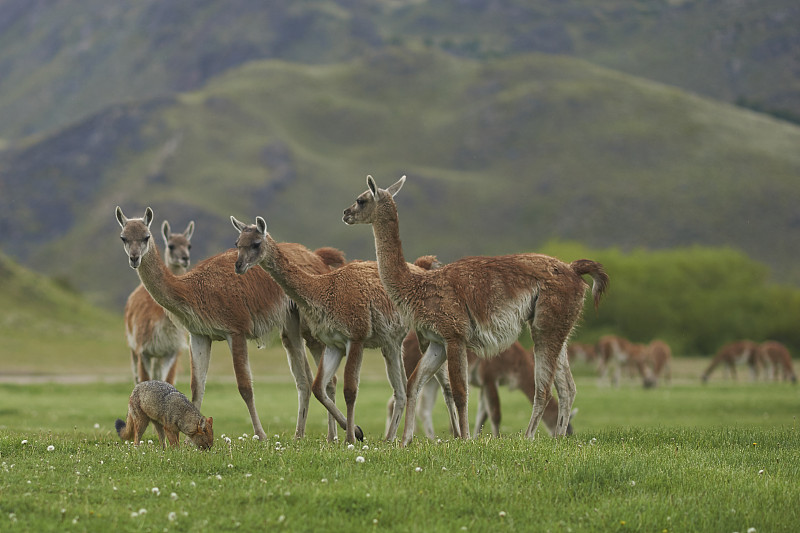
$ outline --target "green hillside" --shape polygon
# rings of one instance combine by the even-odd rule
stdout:
[[[198,91],[112,107],[41,140],[0,156],[6,191],[0,197],[0,228],[6,249],[51,274],[67,279],[96,302],[118,308],[138,280],[124,259],[112,210],[119,203],[129,216],[138,216],[148,204],[154,208],[158,225],[165,216],[176,228],[196,220],[194,257],[198,259],[230,247],[235,237],[228,215],[246,220],[263,215],[275,239],[341,247],[352,258],[374,258],[371,231],[366,227],[345,227],[341,213],[365,187],[365,175],[371,172],[384,187],[405,173],[410,178],[398,198],[406,256],[437,253],[446,261],[466,254],[489,254],[532,250],[553,237],[583,242],[592,247],[663,248],[694,243],[737,247],[773,268],[779,279],[800,282],[800,269],[792,257],[800,242],[800,228],[794,199],[800,197],[800,127],[567,57],[531,54],[484,62],[456,57],[433,49],[390,47],[350,63],[311,66],[279,61],[252,62],[215,79]]]
[[[764,0],[760,2],[579,0],[534,3],[527,0],[477,0],[397,1],[331,0],[289,1],[231,0],[224,2],[188,0],[161,1],[85,0],[81,2],[50,2],[43,0],[9,0],[0,8],[0,139],[14,140],[66,126],[114,104],[197,89],[214,77],[250,61],[272,58],[307,64],[331,64],[358,58],[388,45],[428,45],[458,56],[484,60],[538,52],[569,55],[729,102],[737,102],[796,120],[800,117],[797,28],[800,23],[800,10],[795,0]]]
[[[94,306],[58,282],[21,267],[0,252],[0,336],[3,340],[0,346],[1,375],[6,378],[18,373],[71,374],[76,367],[86,371],[87,367],[97,374],[113,373],[120,375],[120,368],[125,369],[129,363],[129,352],[126,347],[121,313],[110,313]],[[98,354],[107,354],[107,364]]]

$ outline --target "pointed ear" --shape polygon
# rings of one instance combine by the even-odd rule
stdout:
[[[371,175],[367,175],[367,183],[369,190],[374,198],[377,198],[378,187],[374,179]]]
[[[118,206],[117,205],[115,212],[116,217],[121,227],[123,227],[127,223],[128,219],[123,213],[120,207]]]
[[[230,218],[233,225],[236,230],[240,233],[246,228],[246,224],[240,221],[233,216],[230,217]]]
[[[206,420],[206,424],[208,428],[212,428],[213,423],[213,419],[212,417],[208,417]]]
[[[190,221],[186,229],[183,234],[187,240],[191,240],[194,230],[194,221]]]
[[[149,228],[153,220],[154,216],[152,209],[148,206],[145,211],[144,220],[145,225]]]
[[[171,232],[171,229],[169,224],[167,220],[164,220],[162,224],[162,234],[165,244],[166,245],[167,245],[169,240],[169,236]]]
[[[399,191],[402,187],[405,181],[406,177],[404,174],[397,182],[390,186],[387,190],[391,195],[391,196],[395,196]]]
[[[258,230],[262,237],[265,237],[267,232],[267,226],[266,222],[262,217],[258,216],[256,218],[256,225]]]

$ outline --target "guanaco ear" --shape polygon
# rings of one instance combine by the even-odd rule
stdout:
[[[187,226],[186,230],[183,233],[185,237],[187,240],[191,240],[194,230],[194,221],[190,221]]]
[[[231,216],[230,219],[235,229],[240,233],[248,226],[245,223],[238,220],[233,216]]]
[[[387,190],[391,195],[391,196],[395,196],[399,191],[402,187],[405,181],[406,177],[404,174],[397,182],[390,186]]]
[[[377,195],[378,189],[377,185],[374,179],[371,175],[367,175],[367,182],[368,188],[372,195],[374,199],[377,199]]]
[[[120,207],[118,206],[117,205],[115,212],[116,217],[121,227],[123,227],[127,223],[128,219],[123,213]]]
[[[167,244],[168,246],[169,237],[171,230],[170,226],[167,220],[164,220],[162,224],[162,235],[166,246]]]
[[[261,216],[257,216],[256,219],[256,225],[258,230],[262,237],[265,237],[267,232],[267,226],[266,222]]]
[[[145,216],[144,214],[143,220],[146,226],[149,228],[152,222],[154,217],[153,210],[149,207],[147,207],[145,211]]]

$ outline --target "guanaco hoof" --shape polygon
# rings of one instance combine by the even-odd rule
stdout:
[[[364,438],[363,430],[359,427],[361,426],[356,425],[355,428],[355,436],[358,441],[363,442]]]

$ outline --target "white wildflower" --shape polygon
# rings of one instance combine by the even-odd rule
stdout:
[[[362,456],[357,456],[356,458],[356,462],[359,463],[363,463],[365,462],[365,458]]]
[[[47,451],[54,451],[55,447],[53,445],[49,445],[47,448]]]

